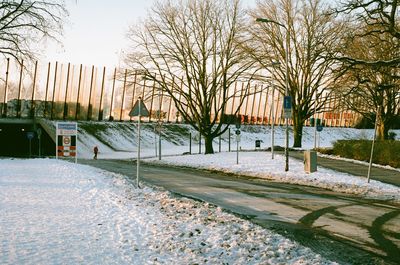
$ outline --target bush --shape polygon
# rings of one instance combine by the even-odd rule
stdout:
[[[339,156],[368,162],[370,158],[370,154],[372,145],[372,141],[368,140],[340,140],[335,142],[333,148],[333,154]],[[377,164],[385,165],[389,165],[396,168],[400,168],[400,141],[387,140],[385,141],[379,141],[375,142],[374,153],[372,161]]]
[[[315,150],[320,153],[328,155],[333,155],[333,149],[331,148],[316,148]]]

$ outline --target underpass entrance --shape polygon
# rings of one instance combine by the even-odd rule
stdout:
[[[35,124],[33,120],[22,120],[0,119],[0,157],[23,157],[27,158],[32,157],[54,156],[55,152],[55,143],[48,134],[39,124]]]

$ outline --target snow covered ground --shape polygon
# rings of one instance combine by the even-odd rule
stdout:
[[[135,158],[137,154],[136,123],[121,123],[117,122],[113,123],[101,122],[80,122],[79,126],[78,145],[79,156],[83,158],[91,158],[93,147],[97,145],[100,151],[99,158],[119,158],[124,159],[131,158]],[[190,150],[189,141],[191,133],[192,153],[204,152],[204,138],[199,146],[199,136],[197,132],[187,124],[164,124],[162,135],[162,151],[163,155],[172,155],[181,154]],[[340,128],[328,127],[316,135],[316,142],[318,147],[332,147],[334,142],[341,139],[372,139],[373,135],[373,130],[367,129]],[[253,126],[243,125],[241,128],[240,149],[245,150],[255,150],[255,140],[260,140],[261,144],[260,148],[265,149],[271,146],[271,128],[268,126]],[[153,156],[157,153],[158,135],[154,133],[154,124],[145,123],[142,127],[141,134],[141,154],[144,156]],[[312,149],[314,146],[314,127],[304,127],[303,132],[303,149]],[[274,146],[285,146],[285,127],[276,126],[274,132]],[[229,130],[221,138],[221,152],[229,151]],[[230,136],[231,150],[236,150],[236,143],[235,126],[231,126],[231,134]],[[219,152],[219,138],[214,139],[214,151]],[[97,132],[93,133],[93,129],[86,131],[85,127],[92,125],[93,127],[100,126]],[[289,146],[292,146],[292,132],[290,127]],[[398,140],[400,140],[400,130],[394,130]]]
[[[50,159],[34,159],[30,160],[10,159],[0,159],[0,234],[0,264],[7,264],[245,264],[334,264],[309,250],[279,235],[227,213],[211,205],[173,196],[169,193],[159,189],[148,187],[138,190],[126,177],[86,166]]]
[[[236,152],[227,152],[229,148],[228,133],[221,138],[221,153],[219,153],[219,142],[217,138],[214,143],[214,150],[218,153],[211,155],[181,155],[189,150],[189,133],[192,133],[192,154],[204,152],[204,146],[199,147],[197,135],[188,125],[181,125],[183,129],[167,128],[175,125],[166,125],[163,135],[162,148],[163,159],[159,161],[155,157],[157,153],[156,144],[158,140],[151,125],[147,124],[143,129],[141,143],[142,147],[141,152],[141,157],[148,157],[147,162],[207,169],[258,177],[281,182],[320,187],[336,191],[355,194],[377,199],[392,200],[400,203],[400,188],[392,185],[386,184],[373,180],[368,184],[365,178],[357,177],[327,169],[322,167],[318,167],[318,172],[310,174],[304,173],[304,166],[301,161],[290,159],[290,172],[284,172],[284,158],[278,154],[273,161],[270,152],[247,152],[251,150],[255,151],[255,140],[261,140],[261,150],[271,146],[271,128],[267,126],[242,126],[241,130],[240,149],[246,152],[240,152],[240,163],[236,166]],[[81,157],[88,158],[92,156],[92,146],[97,145],[101,148],[99,158],[114,158],[137,159],[137,150],[135,124],[130,123],[112,123],[95,137],[82,130],[80,134],[79,148]],[[317,134],[317,145],[324,147],[331,147],[334,141],[341,139],[373,139],[373,130],[362,130],[350,128],[339,128],[325,127],[322,132]],[[303,131],[303,149],[311,149],[314,145],[314,127],[305,127]],[[275,130],[275,145],[284,146],[285,128],[277,126]],[[236,150],[236,136],[231,134],[231,151]],[[400,130],[394,130],[399,140]],[[114,150],[110,149],[105,143],[113,146]],[[232,125],[231,133],[236,129]]]
[[[317,254],[279,235],[227,213],[212,205],[174,196],[168,192],[154,187],[147,187],[139,190],[124,176],[81,165],[50,159],[21,160],[17,159],[0,159],[0,264],[196,264],[333,264]],[[273,161],[269,152],[253,152],[255,140],[262,140],[261,148],[270,147],[270,127],[243,127],[240,147],[247,152],[240,152],[238,165],[235,152],[228,152],[227,134],[221,140],[221,152],[213,155],[181,155],[189,150],[189,137],[185,134],[192,133],[192,154],[199,151],[198,136],[189,128],[178,133],[173,130],[163,132],[162,161],[155,158],[157,140],[151,126],[144,126],[141,152],[147,163],[160,163],[215,170],[264,178],[274,181],[314,186],[381,199],[387,199],[400,202],[400,188],[374,181],[369,184],[363,179],[319,167],[317,173],[305,174],[301,162],[290,159],[290,172],[284,172],[284,158],[278,154]],[[100,149],[99,158],[122,158],[135,159],[137,155],[135,128],[132,124],[113,124],[109,127],[93,135],[80,128],[78,150],[80,158],[91,158],[93,146],[98,145]],[[320,146],[331,146],[333,140],[372,138],[372,130],[361,130],[337,128],[325,128],[321,136]],[[313,147],[313,128],[305,128],[303,145],[306,150]],[[284,145],[283,128],[277,127],[275,145]],[[236,142],[232,134],[231,149],[235,149]],[[219,150],[217,138],[214,145],[215,150]],[[399,137],[400,131],[395,131]]]

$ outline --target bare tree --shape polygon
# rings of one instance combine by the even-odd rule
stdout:
[[[206,154],[213,153],[212,140],[226,131],[230,122],[224,124],[218,121],[224,121],[226,116],[228,103],[236,99],[235,109],[233,115],[237,114],[246,96],[250,91],[249,85],[245,86],[244,91],[239,91],[235,94],[229,89],[231,85],[245,77],[248,84],[251,79],[251,72],[254,63],[248,60],[246,55],[240,48],[242,43],[245,39],[246,22],[238,0],[179,0],[177,1],[158,1],[151,10],[150,14],[140,27],[136,25],[130,29],[128,35],[133,45],[132,51],[127,53],[126,61],[132,72],[138,70],[142,71],[145,78],[155,81],[158,85],[174,102],[183,119],[194,127],[205,139]]]
[[[347,83],[339,91],[339,95],[343,98],[343,102],[347,108],[351,109],[372,122],[375,122],[375,115],[377,115],[377,138],[381,140],[388,139],[388,131],[395,126],[395,123],[400,114],[400,67],[397,67],[393,64],[381,63],[384,62],[393,62],[396,58],[400,58],[400,40],[387,33],[377,35],[369,33],[377,31],[377,26],[373,25],[376,30],[372,30],[370,26],[359,26],[353,30],[362,36],[362,32],[367,33],[363,38],[354,38],[350,36],[343,44],[342,53],[349,58],[356,58],[360,62],[378,62],[376,63],[350,63],[345,61],[343,65],[345,72],[340,78]],[[397,50],[392,48],[397,46]]]
[[[275,0],[273,1],[259,1],[256,8],[250,13],[254,21],[258,18],[263,18],[264,23],[251,26],[251,39],[248,46],[249,53],[253,59],[265,68],[279,61],[281,66],[272,71],[273,78],[278,81],[278,88],[283,95],[286,91],[286,65],[288,69],[288,93],[291,97],[294,135],[294,147],[301,147],[302,141],[302,133],[304,122],[315,113],[323,110],[327,99],[335,88],[334,76],[337,66],[334,56],[343,34],[344,27],[342,22],[336,21],[333,16],[327,14],[328,7],[319,0],[296,1],[290,0]],[[288,53],[288,66],[285,62],[286,49]],[[291,38],[287,41],[287,33]],[[324,93],[327,97],[321,97]]]
[[[38,44],[45,38],[56,38],[62,31],[62,23],[67,13],[65,8],[64,1],[52,0],[35,1],[31,0],[16,0],[14,1],[0,1],[0,53],[6,57],[12,57],[18,60],[22,58],[33,58],[35,54],[32,46]]]
[[[364,29],[362,32],[356,30],[352,37],[355,38],[363,38],[369,36],[373,36],[376,38],[381,38],[383,41],[388,38],[385,36],[389,35],[398,40],[400,40],[400,2],[397,0],[348,0],[341,4],[341,7],[336,9],[335,12],[339,14],[345,14],[355,18],[352,20]],[[342,56],[341,59],[349,64],[355,65],[360,64],[375,66],[400,66],[400,56],[398,55],[389,59],[377,58],[373,60],[365,60],[355,57]],[[394,46],[393,49],[398,48],[398,46]]]

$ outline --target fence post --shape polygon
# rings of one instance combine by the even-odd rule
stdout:
[[[104,65],[103,70],[102,79],[101,92],[99,105],[98,120],[99,121],[103,120],[103,111],[102,107],[104,106],[102,104],[104,92],[105,75],[106,68]]]
[[[113,106],[114,96],[115,88],[116,76],[117,68],[115,68],[114,73],[113,79],[112,92],[111,97],[110,112],[109,121],[112,121],[114,119],[112,113],[113,115]]]
[[[127,69],[125,69],[124,80],[123,90],[122,99],[121,105],[120,116],[119,120],[122,121],[123,112],[125,97],[126,87],[127,73]]]
[[[22,79],[23,73],[24,61],[22,59],[21,63],[21,66],[19,79],[18,92],[17,105],[16,114],[17,118],[20,118],[21,114],[21,110],[22,106],[21,101],[21,95]]]
[[[137,71],[135,71],[134,78],[133,86],[132,91],[132,96],[131,109],[133,108],[135,101],[134,102],[135,94],[136,87],[137,77]],[[130,121],[132,121],[132,117],[130,117]]]
[[[58,62],[56,62],[55,69],[54,77],[53,92],[52,96],[51,109],[50,118],[52,121],[53,117],[54,107],[55,94],[57,78]]]
[[[44,108],[44,117],[47,117],[48,111],[47,112],[48,99],[47,101],[48,97],[49,82],[50,78],[51,64],[49,61],[48,66],[47,76],[46,85],[45,99]]]
[[[36,61],[35,64],[34,74],[33,81],[32,91],[31,104],[30,114],[31,118],[34,118],[35,116],[35,102],[34,104],[35,96],[36,81],[37,75],[37,71],[38,61]]]
[[[63,120],[65,120],[68,112],[67,98],[68,90],[69,81],[70,71],[70,63],[68,63],[67,74],[66,87],[64,101],[63,118]]]
[[[75,120],[79,119],[78,118],[79,113],[80,115],[80,107],[79,100],[80,92],[82,77],[82,67],[83,67],[81,63],[80,65],[80,69],[79,73],[78,86],[77,96],[75,112]]]
[[[88,105],[87,116],[87,120],[91,120],[92,116],[92,105],[91,101],[92,95],[93,86],[94,74],[94,65],[92,65],[91,77],[89,93]]]
[[[7,66],[6,71],[5,88],[4,94],[3,105],[2,116],[5,117],[7,116],[7,103],[6,105],[7,97],[8,84],[9,70],[9,63],[10,59],[8,57],[7,60]]]

